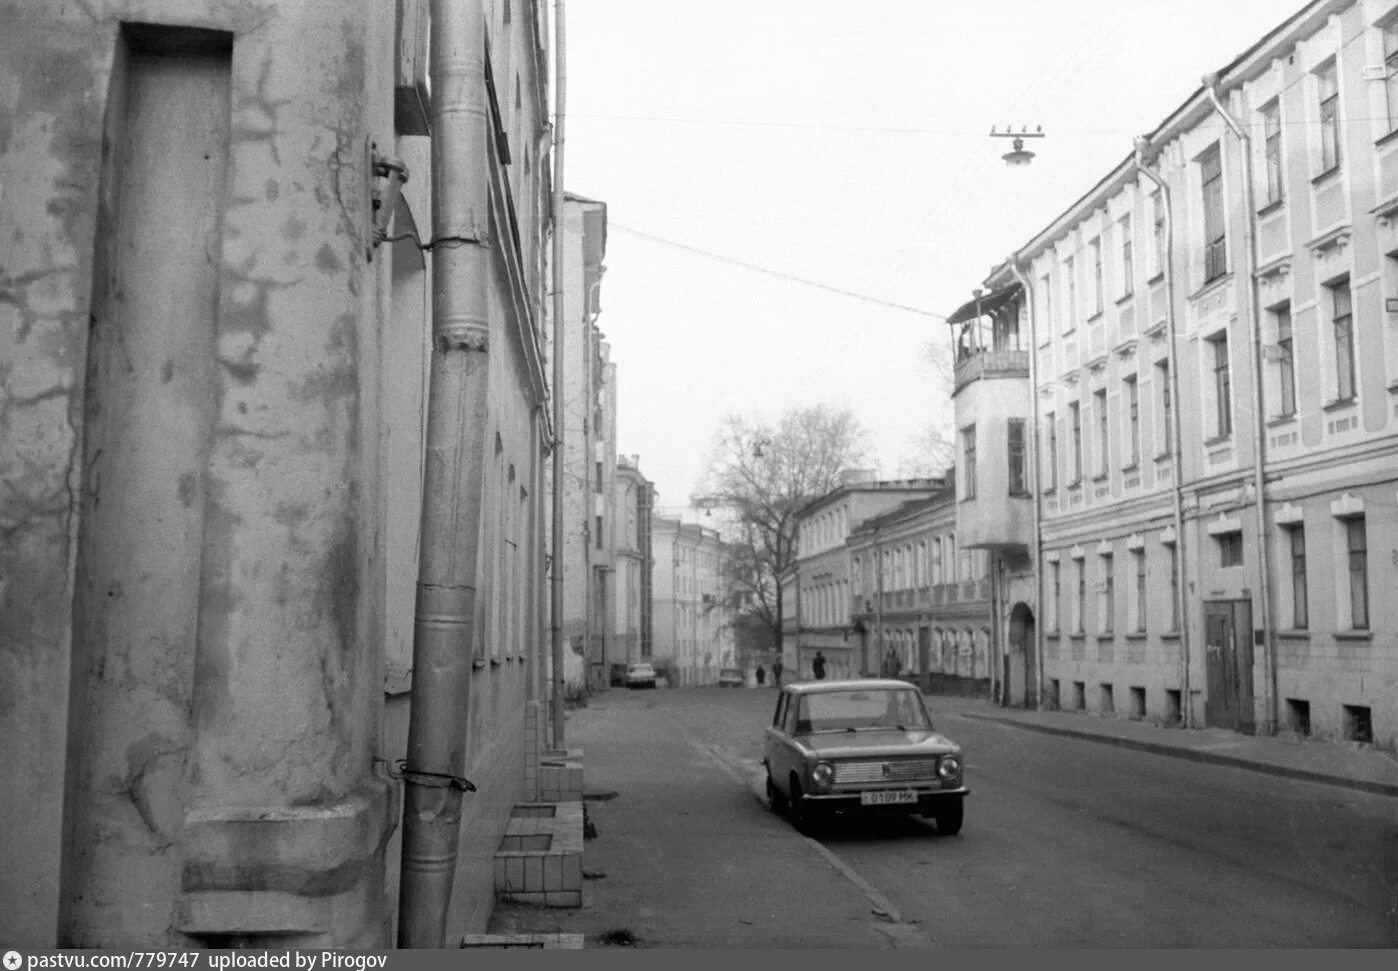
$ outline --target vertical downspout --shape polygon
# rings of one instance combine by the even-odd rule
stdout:
[[[1041,564],[1042,554],[1040,457],[1040,424],[1037,361],[1038,343],[1037,339],[1034,294],[1027,275],[1022,272],[1015,254],[1006,261],[1024,291],[1029,325],[1029,360],[1032,432],[1033,447],[1029,449],[1029,475],[1033,484],[1031,562],[1034,627],[1034,642],[1032,648],[1035,654],[1036,681],[1034,705],[1036,709],[1043,707],[1044,687],[1044,661],[1042,647],[1043,626],[1041,613],[1042,601],[1042,581]]]
[[[566,220],[564,194],[564,134],[566,98],[565,49],[565,0],[555,0],[555,102],[553,172],[553,247],[552,262],[553,306],[553,372],[554,440],[552,458],[552,541],[550,602],[553,748],[565,749],[565,680],[563,638],[563,617],[564,511],[563,507],[565,426],[564,421],[564,291],[565,285],[564,262]]]
[[[1262,333],[1260,313],[1260,296],[1256,274],[1258,264],[1253,162],[1250,137],[1226,109],[1219,95],[1217,74],[1208,74],[1202,78],[1216,110],[1238,140],[1244,168],[1244,196],[1246,236],[1246,272],[1248,283],[1251,335],[1249,358],[1252,372],[1254,509],[1259,546],[1259,598],[1262,630],[1264,634],[1264,674],[1266,694],[1266,719],[1264,734],[1275,734],[1278,718],[1278,690],[1276,668],[1276,642],[1272,612],[1272,591],[1271,538],[1266,519],[1265,470],[1266,426],[1262,394]]]
[[[990,604],[990,614],[989,677],[992,702],[1004,706],[1005,702],[1000,693],[1003,689],[999,676],[1000,661],[999,654],[1000,647],[999,626],[1000,617],[999,596],[999,576],[1000,558],[998,550],[991,548],[988,552],[988,561]]]
[[[458,244],[433,247],[432,359],[429,385],[419,571],[416,596],[410,718],[406,760],[398,944],[406,948],[443,948],[458,851],[463,794],[474,787],[463,777],[468,746],[468,705],[474,647],[477,555],[482,521],[490,328],[487,293],[489,251],[488,146],[483,15],[479,3],[468,0],[431,0],[432,158],[433,238]]]
[[[1173,260],[1173,216],[1169,188],[1166,182],[1144,163],[1144,154],[1149,145],[1148,139],[1142,136],[1135,139],[1133,161],[1137,170],[1153,182],[1161,192],[1166,226],[1165,263],[1163,269],[1166,298],[1167,348],[1170,391],[1172,402],[1170,426],[1166,431],[1172,442],[1172,488],[1173,518],[1176,535],[1175,554],[1177,575],[1176,608],[1179,614],[1181,653],[1182,699],[1182,717],[1184,728],[1193,728],[1189,635],[1190,625],[1188,612],[1185,534],[1183,520],[1183,463],[1180,414],[1183,404],[1179,395],[1179,371],[1177,357]]]
[[[873,654],[881,660],[883,658],[885,637],[883,627],[882,612],[884,597],[884,562],[882,558],[882,549],[878,541],[879,527],[874,528],[877,580],[876,619],[876,634],[874,650]],[[865,675],[869,673],[872,669],[867,648],[864,660]]]

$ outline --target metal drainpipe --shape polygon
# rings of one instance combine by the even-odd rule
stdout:
[[[433,237],[459,244],[433,247],[432,359],[429,386],[419,574],[417,583],[409,734],[403,774],[405,786],[398,944],[406,948],[442,948],[458,853],[462,796],[472,786],[464,779],[476,600],[476,560],[480,536],[489,395],[488,378],[490,326],[488,311],[489,248],[488,143],[483,12],[474,0],[431,0],[432,156]]]
[[[882,612],[884,597],[884,564],[882,556],[882,549],[878,542],[878,527],[875,531],[875,546],[877,570],[876,628],[875,655],[882,659],[884,648],[884,633],[882,617]],[[867,648],[864,660],[865,674],[871,669]]]
[[[565,431],[564,391],[565,281],[564,267],[566,224],[564,189],[564,138],[566,95],[565,45],[566,36],[564,0],[555,0],[555,105],[552,202],[553,234],[552,249],[553,321],[553,414],[551,567],[550,602],[553,748],[565,749],[565,672],[563,638],[564,491]]]
[[[1166,182],[1144,163],[1144,155],[1150,141],[1142,136],[1135,139],[1133,161],[1136,168],[1159,188],[1164,206],[1166,234],[1166,252],[1163,270],[1167,304],[1167,358],[1172,402],[1170,427],[1167,432],[1172,441],[1172,485],[1173,517],[1176,534],[1175,555],[1179,580],[1176,593],[1176,602],[1180,624],[1182,684],[1182,718],[1185,729],[1193,727],[1189,635],[1185,533],[1183,522],[1183,457],[1181,447],[1181,402],[1179,394],[1179,371],[1177,358],[1173,258],[1173,219],[1169,188]]]
[[[1035,709],[1043,707],[1044,685],[1044,663],[1042,641],[1043,626],[1041,622],[1042,592],[1041,560],[1042,556],[1041,513],[1041,485],[1039,471],[1039,437],[1040,425],[1037,365],[1037,343],[1034,294],[1027,275],[1023,273],[1015,253],[1006,261],[1024,291],[1029,325],[1029,360],[1032,432],[1033,447],[1029,450],[1029,466],[1028,473],[1033,484],[1031,566],[1034,625],[1034,649],[1036,666]]]
[[[1259,598],[1264,644],[1263,658],[1266,693],[1266,715],[1265,734],[1275,734],[1278,719],[1278,689],[1276,669],[1276,642],[1272,610],[1271,538],[1266,519],[1265,473],[1266,426],[1262,393],[1262,332],[1260,314],[1260,297],[1256,272],[1258,262],[1253,163],[1250,137],[1225,108],[1218,91],[1219,76],[1215,72],[1202,78],[1215,109],[1237,138],[1244,165],[1244,191],[1247,273],[1252,337],[1248,353],[1252,372],[1254,509],[1259,546]]]

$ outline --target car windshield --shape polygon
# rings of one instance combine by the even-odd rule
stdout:
[[[896,728],[907,730],[931,730],[931,724],[921,697],[914,689],[867,689],[813,692],[802,696],[798,710],[797,732],[805,733],[850,731]]]

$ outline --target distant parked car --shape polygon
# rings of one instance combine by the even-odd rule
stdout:
[[[771,725],[765,729],[763,761],[767,771],[766,790],[773,811],[786,813],[803,830],[837,813],[918,814],[935,820],[938,831],[949,836],[961,830],[967,789],[964,783],[962,750],[955,742],[935,731],[919,691],[906,682],[888,679],[797,682],[781,689]]]
[[[626,687],[630,689],[645,688],[655,689],[657,685],[657,677],[653,666],[647,662],[631,663],[626,670],[625,679]]]
[[[745,676],[741,670],[736,668],[722,668],[718,678],[718,685],[721,687],[743,687],[746,682]]]

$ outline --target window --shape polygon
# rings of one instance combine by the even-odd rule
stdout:
[[[1147,582],[1146,562],[1144,549],[1133,551],[1133,556],[1135,572],[1135,600],[1133,606],[1133,629],[1139,633],[1145,633],[1146,627]]]
[[[1264,139],[1263,144],[1265,177],[1266,181],[1266,204],[1270,205],[1281,201],[1283,197],[1283,175],[1282,166],[1280,108],[1279,101],[1274,100],[1261,109]]]
[[[1287,529],[1289,536],[1291,572],[1292,629],[1303,630],[1308,627],[1308,595],[1306,565],[1306,551],[1304,525],[1298,524]]]
[[[1167,360],[1158,363],[1155,367],[1155,383],[1159,389],[1157,398],[1161,406],[1159,410],[1160,422],[1157,432],[1157,440],[1160,444],[1157,449],[1157,456],[1164,457],[1172,454],[1172,406],[1170,385],[1169,364]]]
[[[1101,241],[1100,237],[1092,239],[1089,245],[1093,268],[1093,297],[1092,316],[1102,313],[1104,299],[1104,286]]]
[[[971,425],[963,429],[961,433],[962,437],[964,468],[964,489],[963,498],[970,499],[975,497],[977,472],[976,467],[976,443],[975,426]]]
[[[1094,406],[1098,425],[1097,446],[1098,460],[1097,465],[1099,477],[1105,477],[1109,473],[1108,462],[1109,441],[1108,428],[1107,395],[1106,389],[1094,391]]]
[[[1065,261],[1064,271],[1065,275],[1067,295],[1067,304],[1066,308],[1067,316],[1063,332],[1066,334],[1071,332],[1076,328],[1077,318],[1077,311],[1076,288],[1074,258],[1070,256]]]
[[[1290,309],[1288,305],[1277,309],[1274,313],[1277,336],[1276,370],[1279,390],[1278,413],[1281,417],[1294,415],[1296,410],[1295,385],[1295,367]]]
[[[1076,483],[1081,480],[1083,468],[1082,457],[1082,437],[1080,405],[1077,401],[1069,404],[1072,433],[1073,463],[1073,476],[1072,483]]]
[[[1128,431],[1128,463],[1127,468],[1134,468],[1139,464],[1140,454],[1139,393],[1138,380],[1134,374],[1123,379],[1123,384],[1127,405]]]
[[[1217,145],[1200,160],[1203,212],[1204,246],[1204,280],[1209,282],[1223,275],[1227,270],[1226,239],[1221,170],[1221,158]]]
[[[1113,631],[1115,606],[1114,591],[1114,557],[1108,554],[1100,556],[1101,568],[1103,576],[1099,606],[1100,615],[1099,620],[1099,628],[1102,633],[1109,633]]]
[[[1243,546],[1242,535],[1240,531],[1217,534],[1215,540],[1219,553],[1219,566],[1222,568],[1243,566]]]
[[[1166,548],[1170,559],[1170,595],[1168,608],[1170,620],[1169,631],[1178,632],[1180,628],[1180,606],[1179,602],[1180,586],[1180,577],[1178,548],[1176,544],[1167,544]]]
[[[1333,59],[1317,72],[1321,145],[1321,172],[1326,173],[1340,165],[1340,146],[1338,124],[1338,91],[1336,65]]]
[[[942,548],[942,541],[940,537],[933,538],[932,553],[932,581],[934,585],[939,585],[944,582],[943,571]]]
[[[1074,605],[1073,628],[1074,632],[1080,634],[1084,632],[1084,621],[1086,594],[1085,559],[1079,558],[1074,560],[1075,564],[1077,587]]]
[[[1367,556],[1366,519],[1361,516],[1344,520],[1348,563],[1351,627],[1356,630],[1369,629],[1367,588]]]
[[[1047,434],[1046,491],[1056,490],[1058,465],[1056,423],[1055,413],[1050,411],[1046,414]]]
[[[1330,288],[1332,297],[1332,324],[1335,350],[1336,400],[1343,401],[1352,399],[1355,395],[1355,375],[1353,325],[1349,285],[1347,280]]]
[[[1154,269],[1157,276],[1163,273],[1166,265],[1167,255],[1167,234],[1165,201],[1161,192],[1157,191],[1152,195],[1154,254]]]
[[[1014,495],[1022,495],[1027,493],[1026,482],[1027,478],[1026,469],[1025,424],[1024,419],[1009,419],[1007,427],[1009,494]]]
[[[595,517],[596,529],[596,549],[603,549],[603,517],[599,515]]]
[[[1392,19],[1382,27],[1385,62],[1385,87],[1387,99],[1387,110],[1388,124],[1390,131],[1398,129],[1398,19]]]
[[[1055,632],[1059,630],[1059,606],[1061,602],[1061,585],[1060,564],[1055,561],[1049,564],[1052,594],[1048,605],[1049,615],[1048,630]]]
[[[1227,334],[1223,333],[1209,341],[1212,346],[1216,422],[1215,429],[1216,436],[1223,437],[1230,435],[1232,430],[1231,409],[1231,386]]]
[[[1119,231],[1121,235],[1122,285],[1122,296],[1130,296],[1134,290],[1133,246],[1131,217],[1127,215],[1122,218],[1119,223]]]

